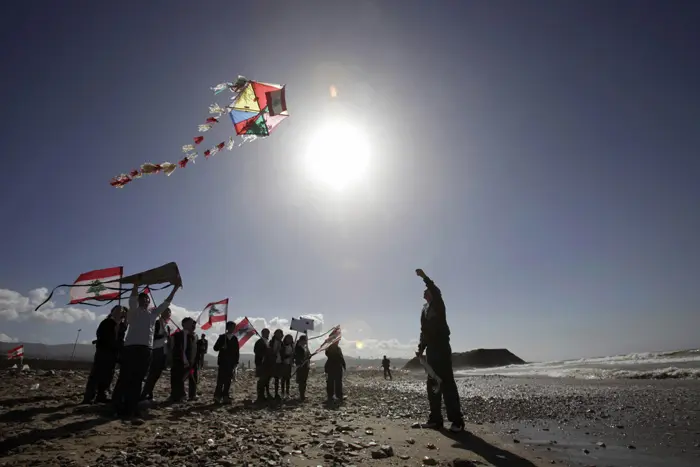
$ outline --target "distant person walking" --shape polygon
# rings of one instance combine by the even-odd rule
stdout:
[[[391,373],[391,363],[389,359],[384,354],[382,362],[382,366],[384,371],[384,379],[387,379],[387,377],[391,380],[393,379]]]
[[[217,362],[218,366],[217,380],[214,395],[214,399],[216,403],[231,403],[230,389],[235,370],[239,363],[240,354],[238,340],[234,333],[234,331],[237,323],[230,321],[226,323],[226,332],[219,336],[213,347],[214,351],[218,352]]]
[[[450,344],[450,330],[446,320],[446,308],[440,290],[422,269],[417,269],[416,274],[423,279],[426,286],[424,293],[424,298],[426,302],[421,315],[421,331],[418,350],[415,354],[420,358],[425,350],[427,363],[441,380],[442,384],[438,386],[438,382],[429,376],[427,382],[427,390],[430,409],[430,415],[427,423],[421,424],[422,428],[442,428],[444,422],[442,416],[442,399],[444,401],[448,419],[451,423],[450,431],[457,433],[464,431],[464,422],[461,410],[459,396],[453,373],[452,362],[452,352]]]
[[[85,404],[90,404],[94,402],[102,403],[109,402],[107,398],[107,392],[112,382],[117,361],[120,346],[119,341],[119,330],[124,310],[122,306],[118,305],[113,307],[108,317],[103,320],[97,328],[95,344],[96,348],[92,368],[86,386],[82,403]]]
[[[178,281],[174,286],[169,296],[156,308],[149,310],[150,298],[148,294],[138,292],[139,283],[135,283],[129,301],[129,309],[127,313],[127,321],[128,327],[120,359],[120,379],[123,379],[123,387],[120,391],[119,399],[114,401],[119,414],[124,417],[139,416],[138,405],[142,391],[143,380],[146,376],[151,359],[155,327],[155,323],[163,312],[168,309],[174,296],[181,285]]]

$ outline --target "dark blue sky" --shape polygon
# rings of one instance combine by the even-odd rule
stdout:
[[[443,289],[453,332],[453,348],[507,347],[527,359],[547,359],[699,346],[700,177],[700,4],[689,1],[560,2],[263,1],[33,2],[0,6],[0,33],[4,67],[0,106],[4,175],[0,190],[1,234],[0,290],[0,333],[22,340],[70,341],[79,326],[91,335],[96,321],[60,323],[29,313],[30,290],[72,281],[83,271],[121,264],[129,274],[175,260],[180,265],[185,286],[175,303],[191,311],[229,295],[235,315],[288,318],[303,313],[324,313],[327,323],[342,323],[349,340],[378,341],[366,355],[386,353],[391,338],[397,354],[408,353],[409,341],[417,337],[422,287],[412,270],[422,266]],[[108,186],[109,178],[146,162],[176,161],[214,100],[208,88],[237,75],[287,85],[291,117],[271,136],[166,176],[138,180],[121,191]],[[352,120],[365,129],[373,148],[368,179],[342,194],[324,192],[303,177],[302,162],[309,136],[329,117]],[[340,90],[337,100],[327,97],[331,83]],[[65,306],[65,297],[56,297],[55,308]]]

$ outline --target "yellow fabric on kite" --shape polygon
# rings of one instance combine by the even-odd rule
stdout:
[[[239,95],[234,102],[234,110],[246,111],[251,112],[257,113],[261,110],[256,96],[252,87],[249,83],[245,88]]]

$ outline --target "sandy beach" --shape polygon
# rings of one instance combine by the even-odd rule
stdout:
[[[96,465],[138,466],[143,465],[222,465],[226,466],[253,465],[370,465],[539,466],[543,465],[650,466],[693,466],[700,462],[700,381],[588,381],[541,378],[472,377],[459,379],[462,404],[471,434],[453,435],[446,431],[411,429],[412,422],[425,420],[427,411],[422,375],[397,372],[393,381],[385,381],[377,371],[349,372],[346,378],[346,401],[340,405],[326,406],[322,374],[311,376],[308,401],[300,403],[293,398],[280,404],[257,407],[250,404],[255,388],[249,371],[238,376],[233,405],[219,406],[212,403],[214,370],[204,370],[199,401],[173,405],[154,403],[142,421],[128,422],[115,419],[104,406],[78,406],[87,374],[81,371],[30,371],[20,375],[3,374],[0,390],[0,465],[14,466],[33,465],[81,466]],[[167,396],[167,373],[157,387],[156,398],[163,399]]]

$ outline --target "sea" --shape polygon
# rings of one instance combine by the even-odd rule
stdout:
[[[649,352],[610,356],[546,362],[539,362],[484,369],[459,370],[455,372],[456,376],[494,375],[520,377],[541,377],[591,379],[700,379],[700,348],[665,352]]]

